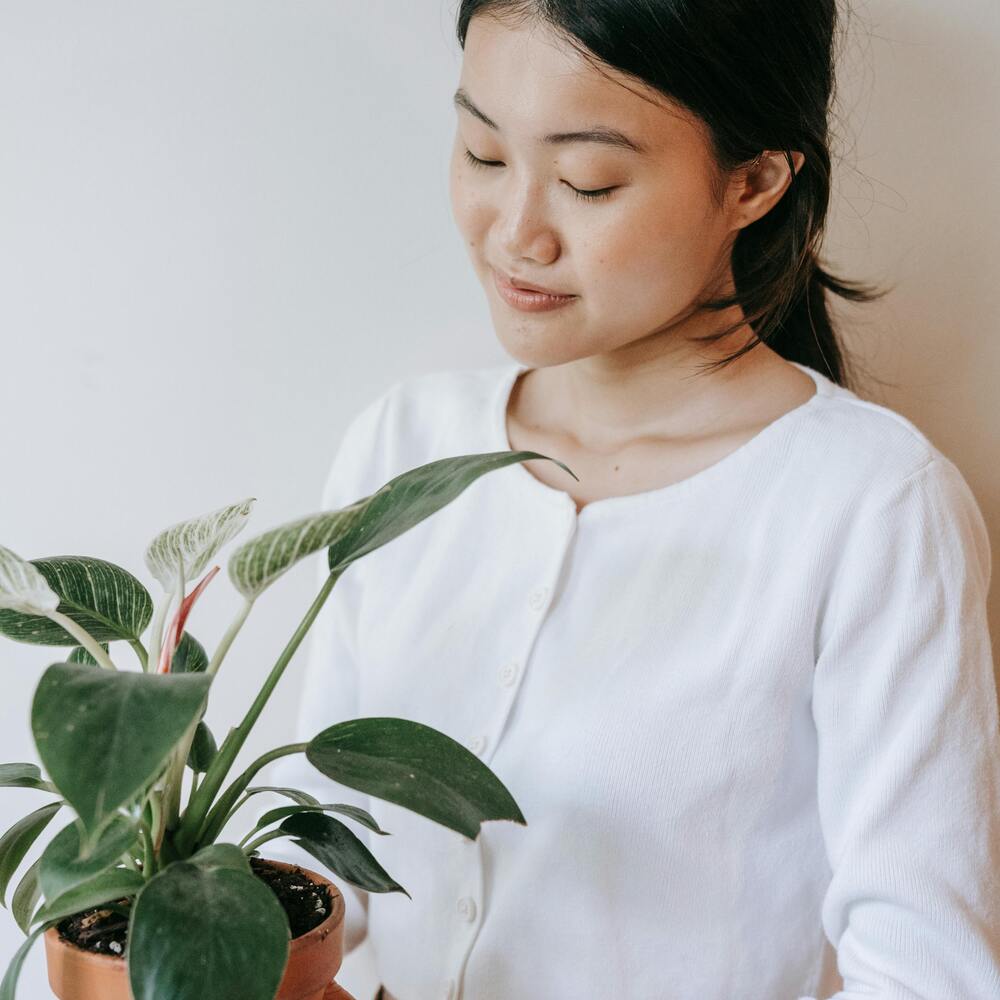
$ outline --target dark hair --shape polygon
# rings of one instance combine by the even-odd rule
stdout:
[[[858,303],[876,300],[888,291],[836,277],[820,264],[819,251],[832,191],[828,117],[834,91],[834,41],[838,20],[835,0],[576,0],[460,0],[456,31],[463,50],[470,21],[475,14],[490,14],[499,20],[536,21],[550,26],[599,71],[604,63],[659,91],[705,123],[721,178],[732,169],[750,164],[764,150],[782,151],[794,176],[789,187],[768,213],[738,232],[731,252],[735,295],[703,302],[703,308],[720,311],[739,304],[744,318],[722,330],[696,339],[715,342],[749,323],[755,335],[739,350],[704,367],[709,371],[728,364],[763,341],[784,358],[810,366],[843,386],[853,384],[846,354],[830,321],[826,291]],[[791,151],[802,151],[805,160],[795,175]],[[715,196],[721,199],[722,185],[715,181]]]

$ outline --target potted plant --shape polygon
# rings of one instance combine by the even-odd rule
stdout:
[[[20,642],[73,648],[44,671],[32,696],[31,727],[40,763],[0,764],[0,786],[27,787],[55,797],[13,825],[0,839],[0,903],[24,857],[64,806],[73,814],[25,871],[11,897],[12,914],[26,936],[0,983],[0,1000],[13,1000],[19,971],[34,940],[44,933],[50,983],[63,1000],[196,1000],[235,995],[248,1000],[319,1000],[340,964],[344,902],[332,883],[313,872],[259,857],[259,847],[276,837],[289,837],[333,872],[369,892],[405,892],[339,816],[385,836],[370,813],[351,805],[319,802],[302,791],[253,786],[261,768],[284,755],[300,753],[332,781],[406,808],[475,840],[483,820],[526,822],[511,794],[487,766],[457,741],[417,721],[386,717],[336,721],[306,743],[285,744],[259,757],[226,784],[235,760],[276,685],[338,579],[350,565],[438,511],[486,472],[544,454],[504,451],[442,459],[407,471],[349,506],[304,517],[244,542],[229,557],[228,574],[245,601],[212,655],[184,627],[192,607],[219,569],[216,564],[188,593],[188,586],[248,521],[253,498],[177,524],[158,534],[145,551],[145,564],[164,592],[157,603],[131,572],[96,557],[66,556],[26,560],[0,545],[0,633]],[[257,598],[293,565],[324,549],[330,574],[267,676],[241,722],[218,745],[203,719],[212,682]],[[281,793],[290,803],[263,812],[238,844],[218,841],[228,820],[261,791]],[[109,652],[111,641],[130,645],[138,667],[120,670]],[[311,901],[313,913],[293,934],[295,889]],[[92,984],[94,959],[107,977]],[[192,773],[185,802],[181,791],[186,770]]]

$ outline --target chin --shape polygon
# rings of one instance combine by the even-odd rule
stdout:
[[[511,359],[531,368],[544,368],[562,365],[587,356],[592,352],[573,350],[564,342],[554,341],[549,343],[547,338],[528,332],[518,331],[513,334],[507,333],[497,328],[497,339]]]

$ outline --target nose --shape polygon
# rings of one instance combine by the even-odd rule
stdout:
[[[558,258],[560,251],[560,241],[548,215],[542,194],[527,181],[519,185],[499,185],[497,189],[499,202],[496,213],[497,246],[502,258],[509,261],[528,260],[540,264],[551,264]]]

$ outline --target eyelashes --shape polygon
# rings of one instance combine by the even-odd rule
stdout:
[[[593,190],[581,190],[568,185],[577,197],[583,200],[594,201],[609,198],[616,188],[612,187]],[[467,162],[478,168],[486,168],[503,165],[498,161],[489,161],[480,159],[466,149],[464,155]]]

